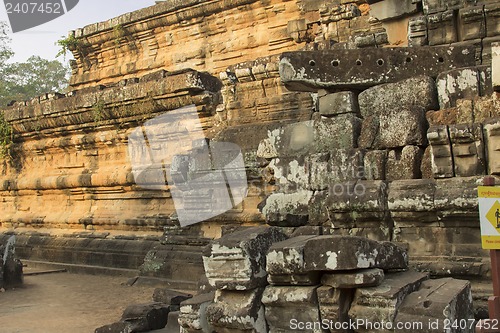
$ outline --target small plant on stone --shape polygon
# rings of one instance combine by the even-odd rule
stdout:
[[[98,125],[101,120],[103,120],[104,116],[105,106],[105,102],[102,100],[100,99],[93,105],[92,110],[93,119],[94,121],[96,126]]]
[[[56,42],[56,45],[60,47],[61,48],[58,52],[56,56],[57,57],[63,56],[65,58],[67,53],[72,51],[75,50],[79,50],[80,54],[81,53],[83,52],[80,52],[83,48],[81,40],[77,39],[74,35],[71,35],[67,37],[63,37]]]
[[[9,123],[5,120],[3,113],[0,112],[0,158],[2,158],[6,157],[9,153],[9,147],[12,140],[12,128]]]
[[[124,37],[126,32],[123,26],[124,25],[118,24],[113,27],[114,42],[117,47],[120,43],[120,39]]]

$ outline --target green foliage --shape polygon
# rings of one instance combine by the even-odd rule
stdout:
[[[57,60],[50,61],[37,56],[32,56],[25,62],[5,65],[2,70],[2,76],[0,79],[0,105],[3,106],[14,100],[15,101],[28,100],[45,93],[50,92],[55,92],[64,91],[68,85],[69,69]]]
[[[100,121],[104,119],[105,103],[103,100],[99,99],[93,106],[92,108],[92,112],[95,125],[96,126],[98,125]]]
[[[120,43],[120,39],[124,37],[126,32],[123,26],[124,25],[118,24],[113,27],[114,42],[117,47]]]
[[[61,48],[58,52],[56,56],[56,58],[62,56],[65,58],[67,53],[72,51],[81,49],[82,45],[81,46],[81,41],[74,36],[75,35],[71,35],[67,37],[61,37],[61,39],[56,42],[56,46],[57,45]]]
[[[8,154],[9,145],[10,145],[12,137],[12,129],[10,125],[5,119],[3,113],[0,112],[0,158],[5,158]]]

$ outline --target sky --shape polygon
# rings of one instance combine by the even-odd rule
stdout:
[[[10,47],[15,53],[12,62],[23,62],[32,55],[36,55],[49,60],[54,60],[60,48],[54,44],[60,39],[67,36],[68,31],[83,27],[89,24],[107,20],[125,13],[150,6],[154,4],[155,0],[80,0],[76,7],[64,15],[42,25],[20,32],[8,34],[11,39]],[[5,7],[2,0],[0,3],[0,21],[4,21],[8,23],[8,19]],[[68,53],[67,58],[73,58]],[[62,57],[57,60],[65,61]]]

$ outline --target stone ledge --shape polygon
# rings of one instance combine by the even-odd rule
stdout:
[[[280,75],[287,88],[293,91],[316,91],[320,89],[337,88],[362,89],[384,83],[390,83],[415,76],[424,75],[435,77],[440,73],[450,69],[471,66],[475,66],[474,51],[473,47],[428,47],[424,48],[375,48],[368,52],[362,49],[313,51],[287,52],[282,54],[280,64]]]

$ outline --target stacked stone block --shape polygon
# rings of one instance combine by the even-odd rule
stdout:
[[[302,235],[283,240],[285,235],[276,237],[278,228],[256,227],[244,230],[238,230],[213,243],[205,256],[207,277],[218,289],[215,294],[195,297],[182,303],[179,320],[184,332],[326,332],[399,332],[395,325],[421,321],[425,325],[430,319],[443,326],[446,320],[473,318],[469,282],[452,279],[428,280],[428,274],[408,270],[408,257],[406,251],[394,243],[374,241],[363,237]],[[236,283],[230,283],[221,276],[230,277],[230,272],[221,267],[240,267],[234,274],[241,273],[247,277],[245,281],[239,276],[233,279]],[[246,265],[247,269],[240,269],[242,261],[254,262],[262,259],[266,261],[259,266]],[[384,330],[373,329],[371,325],[380,325],[385,322]],[[260,249],[258,259],[252,249]],[[225,256],[216,251],[224,248]],[[432,312],[426,311],[432,303]],[[255,277],[258,282],[251,282]],[[468,329],[462,332],[473,332]]]
[[[214,300],[206,309],[206,319],[216,332],[267,332],[267,327],[264,315],[264,308],[261,303],[262,294],[267,283],[266,256],[269,247],[274,243],[288,238],[282,231],[275,227],[256,227],[238,230],[212,243],[207,249],[203,256],[206,275],[210,284],[216,288]]]

